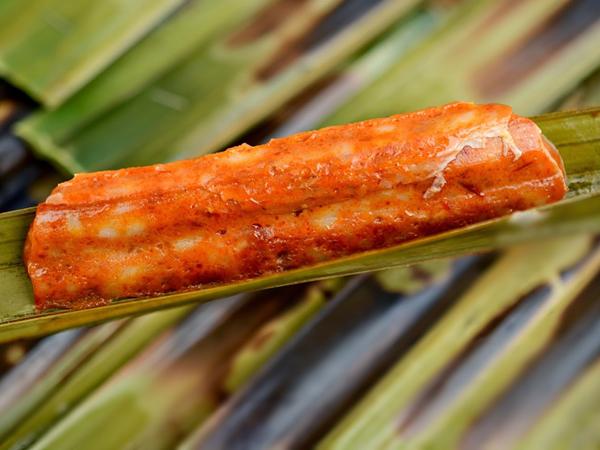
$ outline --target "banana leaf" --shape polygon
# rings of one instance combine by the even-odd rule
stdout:
[[[58,105],[91,79],[184,2],[183,0],[135,0],[89,1],[33,0],[24,5],[21,1],[5,0],[0,11],[0,75],[5,76],[15,84],[46,104],[54,107]]]
[[[363,0],[308,0],[297,4],[284,0],[272,0],[241,25],[236,20],[206,38],[179,63],[154,79],[136,75],[144,89],[128,90],[132,95],[118,95],[115,105],[108,105],[103,98],[107,84],[114,85],[116,79],[126,79],[132,68],[145,67],[147,58],[156,59],[152,50],[135,48],[104,75],[82,92],[80,97],[54,111],[42,112],[19,125],[17,132],[41,154],[68,172],[124,167],[184,158],[217,150],[254,125],[303,89],[332,70],[411,10],[421,0],[383,0],[375,2]],[[248,13],[258,1],[254,0],[242,9]],[[152,49],[159,45],[139,44]],[[72,117],[83,116],[83,122]],[[282,8],[289,14],[278,13]]]
[[[367,387],[371,381],[379,376],[422,335],[429,325],[437,319],[482,271],[485,265],[480,258],[468,258],[452,263],[446,260],[383,272],[370,277],[360,276],[350,282],[252,381],[213,415],[208,422],[181,445],[182,449],[200,448],[205,449],[242,448],[273,449],[285,442],[285,448],[311,448],[325,430],[331,427],[337,419]]]
[[[590,293],[586,288],[600,270],[600,248],[589,237],[579,236],[534,243],[511,250],[477,281],[433,329],[396,364],[319,445],[319,449],[464,448],[485,448],[490,441],[483,435],[469,441],[469,447],[463,439],[472,426],[475,431],[478,418],[502,403],[498,396],[506,395],[510,398],[523,397],[524,389],[553,388],[552,376],[565,384],[577,370],[593,359],[598,332],[585,336],[577,326],[582,343],[590,337],[593,346],[585,344],[577,349],[573,347],[573,330],[566,326],[576,312],[585,313],[580,306],[591,303],[596,305],[587,309],[588,313],[598,308],[597,286]],[[548,365],[546,349],[550,347],[550,355],[557,349],[552,346],[567,336],[576,364],[566,364],[560,371],[554,357]],[[524,400],[521,418],[535,419],[536,401],[529,405]],[[542,366],[542,381],[532,385],[527,376],[520,378],[524,371],[533,370],[539,375]],[[501,435],[497,422],[486,423],[488,429]],[[518,395],[505,392],[512,382],[517,387]],[[510,416],[520,409],[502,408]],[[489,448],[513,448],[510,444]],[[549,399],[532,393],[532,397]]]
[[[26,210],[0,215],[0,284],[3,288],[0,310],[0,342],[22,337],[39,335],[108,319],[146,312],[194,301],[206,301],[242,292],[405,265],[426,260],[475,252],[557,234],[598,231],[600,226],[600,197],[597,193],[600,174],[600,115],[597,109],[585,111],[551,114],[535,119],[545,133],[558,147],[564,159],[570,180],[571,198],[557,204],[474,225],[377,251],[372,251],[309,267],[235,283],[206,288],[199,290],[126,301],[116,301],[106,306],[75,311],[63,311],[37,312],[32,297],[30,283],[25,273],[21,258],[23,241],[34,211]]]

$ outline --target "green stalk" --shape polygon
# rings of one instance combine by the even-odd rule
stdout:
[[[598,406],[600,402],[600,359],[583,373],[578,379],[544,415],[540,421],[516,448],[520,450],[561,450],[571,448],[581,450],[596,450],[600,444],[600,429],[598,425],[600,421],[600,410]]]
[[[560,322],[560,314],[600,268],[600,252],[596,250],[590,256],[591,240],[583,236],[528,245],[511,250],[489,269],[430,332],[405,356],[319,445],[320,449],[454,448],[459,435],[464,429],[520,371],[524,364],[538,353]],[[549,296],[522,329],[501,348],[500,357],[493,360],[476,376],[440,414],[427,418],[426,424],[418,423],[419,395],[439,377],[447,378],[444,371],[468,352],[477,340],[505,311],[509,311],[535,290],[548,284],[553,287]],[[559,274],[585,257],[585,263],[571,280],[560,280]]]
[[[47,135],[50,139],[42,145],[48,148],[68,139],[100,116],[138,93],[178,64],[204,42],[227,33],[233,26],[237,26],[269,0],[253,0],[241,2],[234,0],[224,0],[217,2],[209,2],[201,0],[192,0],[149,33],[132,48],[57,108],[51,111],[41,110],[27,119],[21,126],[21,133],[34,139],[46,139],[41,136]]]
[[[255,373],[260,368],[323,307],[330,296],[341,289],[345,283],[344,279],[336,278],[311,285],[305,294],[296,305],[277,317],[263,324],[260,328],[236,353],[232,359],[231,367],[223,384],[224,390],[229,393],[234,393],[250,379]]]
[[[52,356],[52,360],[48,361],[48,355],[40,355],[38,351],[33,351],[31,363],[35,366],[43,364],[43,372],[31,380],[32,372],[13,377],[9,380],[9,376],[19,373],[24,368],[20,367],[5,376],[0,393],[0,409],[5,412],[0,416],[0,440],[5,439],[7,435],[47,400],[52,397],[53,391],[64,382],[97,350],[120,331],[126,322],[116,321],[95,328],[74,339],[60,354]],[[25,368],[29,367],[29,357],[21,362]]]
[[[319,291],[321,300],[326,297],[321,287],[311,286],[305,289],[286,289],[268,292],[258,298],[226,304],[227,300],[205,306],[141,355],[131,361],[117,375],[69,413],[33,445],[31,449],[78,448],[95,449],[132,447],[150,449],[172,448],[182,437],[211,414],[231,391],[224,387],[224,382],[232,372],[237,372],[235,378],[237,385],[230,389],[237,390],[268,359],[268,355],[246,358],[243,372],[237,371],[233,367],[242,349],[264,331],[266,324],[278,323],[272,336],[263,336],[263,341],[270,349],[269,355],[276,351],[299,327],[298,312],[307,306],[315,308],[315,291]],[[93,439],[99,429],[111,429],[110,436],[98,441]]]
[[[600,64],[600,47],[596,44],[600,38],[600,25],[594,23],[579,30],[575,36],[567,39],[561,35],[561,21],[548,21],[554,14],[560,19],[569,13],[565,0],[551,0],[543,2],[528,0],[511,3],[510,7],[494,0],[471,0],[456,11],[452,19],[440,30],[400,60],[375,82],[365,88],[342,106],[325,121],[326,125],[388,115],[457,100],[484,102],[492,101],[510,104],[520,114],[536,114],[548,108],[571,90]],[[544,32],[557,35],[561,45],[543,36]],[[549,56],[539,60],[529,57],[530,53],[539,54],[545,53]],[[540,42],[544,42],[544,50],[530,48]],[[488,86],[491,79],[496,81]]]
[[[48,375],[48,380],[39,387],[41,395],[34,391],[26,397],[20,407],[11,412],[3,422],[3,431],[10,431],[10,435],[2,438],[0,449],[18,448],[31,442],[66,412],[99,386],[118,369],[142,349],[162,331],[169,327],[189,313],[191,307],[183,307],[156,314],[147,315],[129,323],[113,337],[105,342],[101,347],[87,357],[84,364],[65,378],[60,376],[65,374],[65,367],[61,366]],[[68,368],[73,368],[77,362],[78,354],[74,352],[70,357]],[[107,331],[115,326],[108,324]]]
[[[74,129],[70,130],[70,118],[76,109],[68,105],[53,112],[42,113],[21,125],[17,130],[42,156],[49,159],[66,171],[71,172],[137,165],[189,157],[214,151],[227,144],[319,78],[328,73],[414,7],[420,0],[395,1],[386,0],[373,6],[350,25],[341,28],[326,20],[338,14],[339,0],[309,0],[278,21],[276,26],[256,36],[236,22],[228,23],[213,36],[207,38],[179,64],[157,78],[150,81],[131,97],[123,98],[109,110],[89,121],[95,114],[97,99],[105,90],[98,88],[81,94],[77,104],[82,106],[93,96],[90,114],[84,111],[87,126],[76,123]],[[249,31],[269,14],[271,3],[244,24]],[[130,68],[117,65],[115,69],[123,75],[107,73],[107,77],[123,79]],[[297,57],[284,65],[285,57],[297,53]],[[315,41],[311,36],[328,36]]]
[[[49,0],[37,0],[24,7],[16,8],[11,0],[3,7],[1,23],[8,23],[0,32],[0,73],[41,101],[55,108],[111,63],[165,17],[182,4],[183,0],[118,0],[96,2]]]
[[[587,107],[592,107],[600,104],[600,71],[596,71],[593,75],[583,82],[560,106],[562,110],[568,110]]]
[[[240,293],[328,278],[408,265],[433,259],[456,256],[478,252],[557,235],[570,235],[581,232],[600,231],[600,195],[577,200],[565,201],[558,204],[540,208],[508,217],[485,222],[381,250],[367,252],[308,267],[198,290],[125,301],[116,301],[108,305],[81,310],[63,310],[52,312],[36,312],[30,293],[30,286],[22,267],[12,266],[0,272],[0,278],[14,291],[13,303],[2,304],[4,322],[0,324],[0,342],[22,337],[33,336],[119,317],[162,309],[192,302],[204,302]],[[15,307],[19,313],[15,314],[7,308]]]

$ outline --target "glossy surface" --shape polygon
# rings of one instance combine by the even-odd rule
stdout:
[[[405,241],[558,200],[566,193],[565,175],[557,152],[546,142],[534,122],[514,115],[508,106],[457,103],[438,108],[302,133],[255,147],[243,145],[219,154],[174,163],[80,175],[58,186],[44,204],[40,205],[28,237],[25,256],[38,307],[85,307],[115,299],[174,291],[257,276],[304,266],[367,250],[390,246]]]

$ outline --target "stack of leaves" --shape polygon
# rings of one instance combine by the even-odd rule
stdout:
[[[572,198],[561,204],[368,255],[253,282],[82,311],[41,315],[33,311],[30,290],[21,265],[21,242],[32,212],[0,215],[0,319],[0,341],[35,335],[120,316],[262,288],[464,254],[560,234],[567,236],[511,249],[501,256],[432,263],[303,288],[282,288],[256,296],[235,297],[198,307],[189,306],[56,335],[36,343],[5,347],[7,356],[20,361],[0,382],[0,433],[1,448],[172,448],[180,442],[183,448],[456,448],[597,448],[598,365],[600,349],[597,330],[599,257],[596,242],[582,232],[599,231],[600,115],[594,110],[541,116],[536,121],[565,157]],[[574,107],[597,104],[600,83],[596,74],[579,85],[600,63],[598,12],[593,0],[419,2],[347,0],[154,1],[74,2],[35,0],[26,10],[12,0],[0,4],[0,73],[44,104],[38,111],[18,123],[17,132],[39,154],[67,173],[170,160],[216,151],[254,127],[250,142],[328,124],[380,116],[457,99],[511,103],[522,114],[539,114],[560,104]]]

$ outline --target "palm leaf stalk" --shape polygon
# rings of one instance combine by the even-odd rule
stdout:
[[[232,29],[241,25],[270,0],[254,0],[242,2],[227,0],[216,3],[199,0],[192,0],[176,10],[173,14],[152,30],[127,52],[59,106],[51,111],[40,111],[26,122],[28,127],[36,129],[38,133],[48,133],[54,142],[61,142],[100,116],[138,93],[151,83],[172,69],[197,48],[206,42],[230,34]]]
[[[210,420],[181,445],[184,449],[198,448],[208,449],[225,448],[278,448],[283,441],[287,448],[311,448],[318,438],[368,386],[369,382],[384,372],[453,301],[484,268],[481,259],[469,258],[452,264],[447,260],[424,264],[411,268],[396,269],[368,277],[356,277],[241,391],[219,409]],[[320,406],[317,411],[314,406],[317,402]]]
[[[233,298],[201,307],[176,328],[168,332],[139,356],[133,359],[103,386],[73,409],[36,442],[32,448],[96,448],[90,443],[98,428],[111,429],[111,437],[97,442],[97,448],[120,448],[128,444],[140,448],[171,448],[193,427],[210,415],[229,393],[240,386],[269,358],[259,351],[261,357],[245,358],[244,370],[240,372],[234,363],[240,351],[249,342],[258,343],[253,337],[262,336],[261,344],[269,348],[271,353],[276,351],[308,317],[306,309],[318,310],[328,298],[331,286],[311,285],[304,288],[285,288],[264,293],[257,298]],[[264,336],[265,323],[271,324],[283,321],[278,327],[271,326],[272,335]],[[19,436],[11,435],[3,448],[11,448]],[[226,386],[226,382],[235,371],[236,386]]]
[[[18,399],[11,407],[11,412],[2,418],[1,427],[0,448],[11,448],[29,443],[70,408],[108,379],[113,373],[147,345],[160,333],[190,313],[191,307],[187,306],[159,313],[147,315],[129,322],[114,332],[110,331],[119,326],[117,322],[106,324],[94,331],[89,338],[72,351],[67,352],[63,361],[51,368],[30,392]],[[87,341],[91,341],[95,345],[92,349]],[[86,352],[87,356],[82,357],[81,352]]]
[[[16,288],[16,293],[12,294],[18,298],[19,296],[25,298],[26,295],[27,297],[27,285],[28,284],[24,283],[22,285]],[[24,306],[25,307],[21,309],[21,312],[25,312],[29,306],[30,309],[31,307],[32,306],[23,305],[19,305],[17,301],[17,305],[13,305],[13,318],[17,313],[18,315],[18,310],[19,308]],[[24,297],[22,292],[21,295],[14,295],[20,291],[25,291],[25,295]],[[9,274],[8,276],[15,275],[13,274]],[[20,269],[15,269],[18,270]]]
[[[582,373],[565,392],[561,393],[559,397],[522,441],[519,445],[518,449],[529,449],[562,450],[566,448],[574,448],[584,450],[595,450],[600,444],[600,437],[597,425],[600,420],[600,413],[598,406],[600,399],[600,385],[597,381],[600,377],[600,358]]]
[[[98,104],[105,91],[103,86],[94,89],[94,82],[73,106],[68,103],[54,111],[43,112],[22,123],[17,130],[41,155],[70,172],[139,165],[193,156],[216,150],[228,143],[308,86],[328,73],[411,10],[420,0],[370,2],[363,0],[310,0],[283,17],[274,17],[279,1],[268,4],[242,26],[233,24],[205,40],[179,64],[153,80],[142,79],[143,88],[97,116],[104,106]],[[109,67],[106,77],[122,79],[130,71],[129,64],[115,64],[114,75]],[[84,125],[71,118],[76,114],[85,117]],[[85,112],[90,99],[90,113]],[[110,145],[104,136],[111,136]]]
[[[426,260],[475,252],[557,234],[571,234],[575,232],[596,231],[600,225],[600,198],[596,194],[600,172],[600,158],[598,142],[600,138],[600,117],[595,109],[577,112],[552,114],[536,118],[537,122],[551,140],[557,145],[563,156],[570,180],[571,199],[524,213],[482,223],[389,248],[348,257],[306,268],[294,270],[250,280],[192,291],[130,301],[120,301],[104,306],[83,310],[40,313],[35,311],[30,286],[21,261],[23,240],[34,211],[26,210],[0,215],[0,281],[5,288],[4,296],[7,300],[0,305],[0,341],[42,334],[131,314],[150,311],[193,301],[205,301],[228,296],[242,292],[411,264]]]
[[[552,313],[539,321],[544,322],[531,327],[531,333],[536,333],[520,339],[519,346],[528,346],[541,337],[542,343],[535,343],[544,347],[521,372],[518,378],[495,401],[494,406],[476,420],[473,427],[462,441],[466,443],[480,442],[477,446],[471,445],[471,448],[485,449],[506,448],[536,448],[528,436],[535,423],[545,416],[566,389],[582,374],[600,358],[600,333],[597,325],[600,318],[600,273],[596,270],[591,281],[567,304],[552,305]],[[597,431],[597,423],[589,422],[577,427],[582,431],[582,435],[588,434],[589,439],[582,439],[579,445],[571,448],[594,448],[600,444],[600,436],[592,437]],[[498,367],[503,363],[496,361]],[[587,432],[586,425],[591,428]]]
[[[0,409],[4,411],[0,418],[0,440],[2,440],[30,414],[34,412],[42,403],[48,400],[60,385],[68,382],[69,377],[83,364],[106,342],[115,336],[125,325],[125,321],[116,321],[89,330],[81,329],[70,330],[52,336],[40,342],[29,351],[20,364],[6,374],[0,381]]]
[[[228,394],[232,394],[238,390],[261,368],[291,339],[307,324],[311,322],[313,317],[318,314],[336,293],[341,290],[348,280],[344,278],[333,278],[318,282],[307,288],[305,293],[297,304],[293,305],[277,316],[261,325],[259,329],[245,342],[239,348],[231,358],[230,369],[222,383],[222,389]]]
[[[598,70],[587,79],[572,93],[560,104],[560,109],[565,110],[570,110],[579,108],[590,107],[600,104],[600,70]]]
[[[134,44],[150,30],[182,4],[184,0],[120,0],[108,2],[92,2],[88,1],[68,2],[57,0],[36,0],[29,3],[25,9],[20,1],[7,0],[0,11],[0,74],[49,106],[55,107],[71,95]]]
[[[567,1],[557,0],[542,2],[527,0],[505,7],[505,3],[487,0],[466,2],[444,26],[398,61],[380,77],[354,95],[325,120],[325,124],[341,123],[413,110],[459,99],[480,102],[494,101],[509,104],[520,114],[537,114],[551,107],[560,98],[566,95],[584,78],[596,69],[600,63],[600,49],[596,44],[600,36],[600,20],[598,8],[593,2],[578,1],[566,7]]]
[[[600,251],[590,238],[579,236],[529,245],[511,250],[489,269],[431,331],[410,350],[328,436],[318,446],[323,449],[404,448],[453,448],[476,418],[487,408],[552,341],[555,333],[561,326],[562,313],[577,301],[580,293],[600,269]]]

